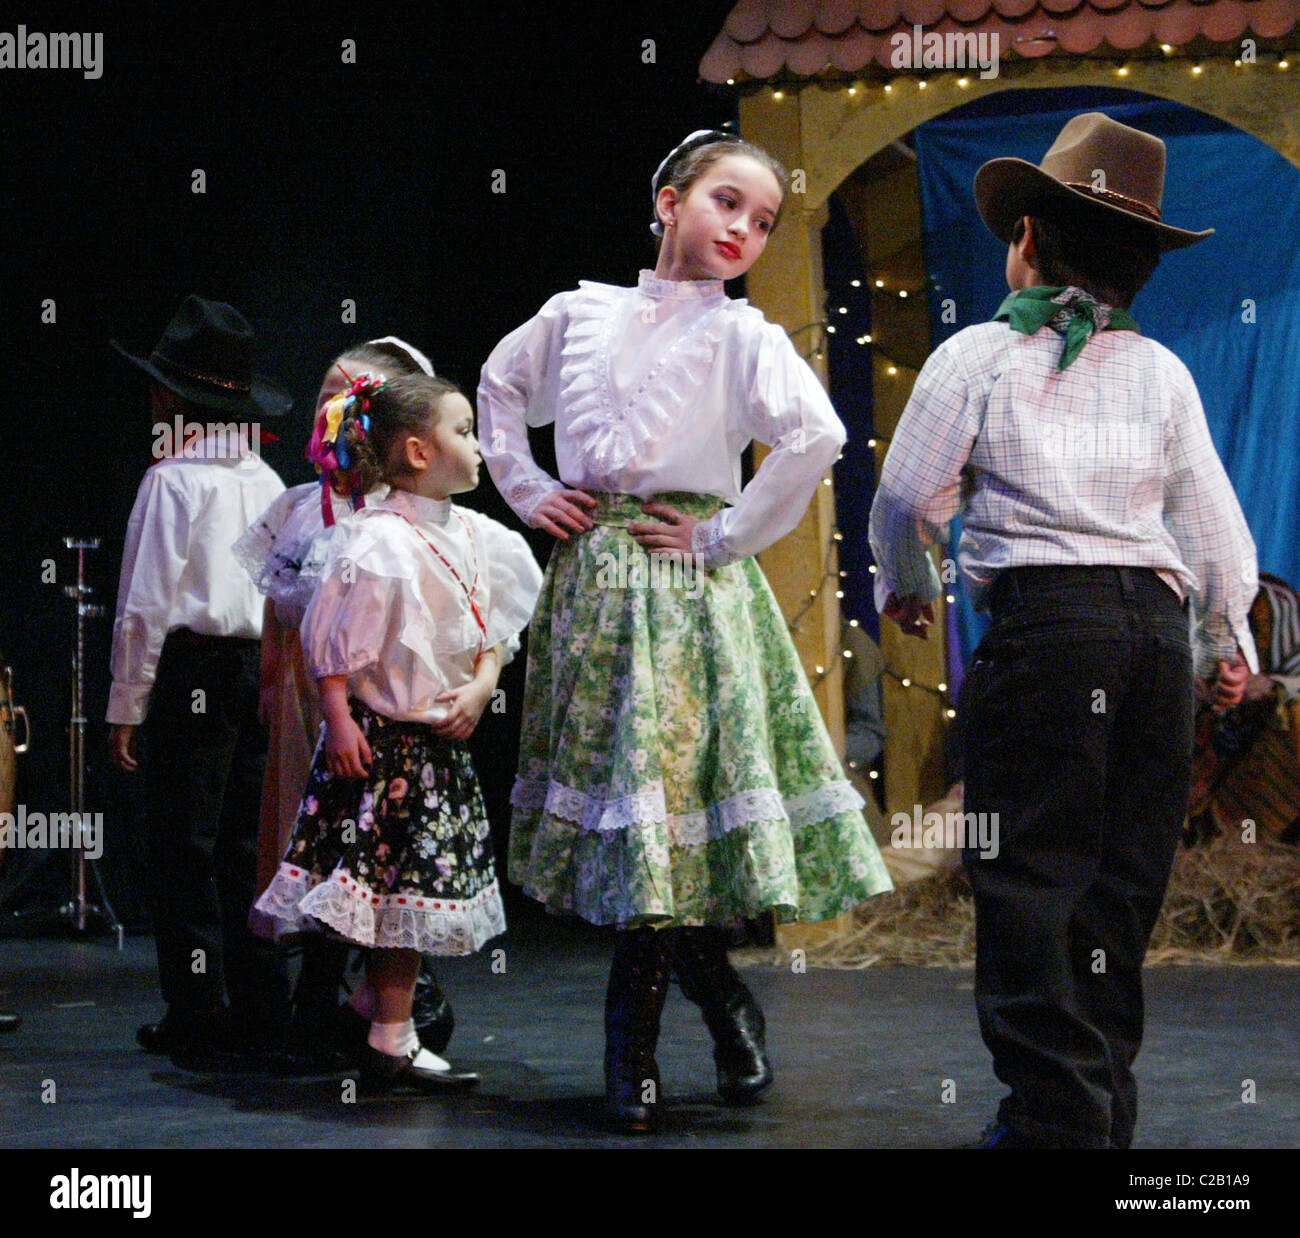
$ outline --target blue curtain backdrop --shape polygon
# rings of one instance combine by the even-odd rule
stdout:
[[[836,194],[831,196],[828,221],[822,232],[823,273],[827,295],[826,311],[832,330],[824,335],[828,355],[831,399],[849,435],[835,472],[836,522],[842,537],[839,550],[843,597],[841,611],[844,619],[857,620],[873,639],[879,641],[879,621],[873,598],[868,520],[875,492],[876,452],[868,444],[872,440],[874,395],[871,347],[858,343],[871,332],[871,292],[859,242]],[[796,346],[804,356],[818,344],[819,331],[795,339]]]
[[[1163,217],[1176,226],[1217,229],[1212,239],[1167,256],[1132,308],[1144,334],[1168,346],[1187,364],[1198,386],[1215,445],[1238,495],[1258,549],[1260,567],[1300,585],[1300,244],[1300,171],[1256,138],[1191,109],[1125,91],[1008,91],[927,123],[915,132],[920,174],[933,344],[992,315],[1007,291],[1004,273],[1006,250],[985,228],[973,204],[972,181],[977,168],[991,157],[1018,156],[1036,165],[1070,115],[1093,109],[1161,137],[1169,146]],[[959,590],[957,615],[963,659],[969,655],[986,625]],[[943,322],[943,302],[954,302],[956,322]],[[1253,302],[1254,324],[1243,320]]]

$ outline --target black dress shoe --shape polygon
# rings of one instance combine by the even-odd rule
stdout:
[[[195,1020],[169,1010],[160,1021],[139,1026],[136,1033],[137,1043],[147,1052],[157,1054],[170,1054],[189,1047]]]
[[[472,1087],[481,1080],[476,1072],[449,1069],[445,1072],[416,1066],[415,1060],[419,1052],[418,1048],[405,1056],[388,1055],[367,1044],[362,1051],[360,1063],[360,1081],[364,1090],[373,1093],[388,1093],[399,1090],[414,1090],[427,1094],[443,1093]]]
[[[160,1022],[143,1025],[137,1029],[136,1038],[139,1045],[149,1053],[168,1055],[203,1054],[219,1052],[237,1052],[239,1047],[232,1040],[227,1010],[225,1008],[196,1015],[182,1015],[170,1009]]]
[[[157,1054],[168,1054],[183,1043],[184,1038],[179,1031],[175,1022],[170,1023],[165,1016],[161,1021],[142,1025],[137,1029],[136,1036],[137,1044],[147,1052]]]
[[[22,1019],[20,1015],[14,1013],[4,1012],[0,1012],[0,1033],[9,1033],[16,1032],[21,1025]]]

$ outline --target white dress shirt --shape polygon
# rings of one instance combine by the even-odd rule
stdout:
[[[1000,570],[1022,566],[1114,565],[1154,569],[1182,597],[1192,596],[1196,673],[1213,675],[1219,660],[1232,661],[1239,645],[1253,670],[1259,667],[1247,616],[1258,586],[1255,547],[1238,502],[1214,448],[1194,381],[1183,362],[1160,343],[1125,329],[1094,334],[1071,366],[1057,372],[1063,340],[1048,328],[1026,337],[1000,321],[965,328],[945,341],[926,361],[889,447],[870,520],[871,546],[877,561],[876,601],[882,611],[889,594],[933,600],[942,588],[926,546],[947,540],[947,523],[960,511],[964,527],[957,559],[978,608]]]
[[[314,678],[346,674],[349,693],[386,718],[434,723],[445,716],[449,706],[436,697],[472,681],[479,650],[503,645],[506,661],[519,646],[518,636],[531,618],[543,576],[524,537],[479,512],[394,489],[381,502],[367,504],[352,520],[347,539],[335,545],[300,629],[306,663]],[[480,630],[465,590],[471,591],[487,630]]]
[[[478,395],[480,449],[499,490],[526,524],[547,494],[563,487],[623,493],[643,498],[664,490],[711,494],[733,504],[695,528],[694,549],[710,568],[758,553],[797,526],[820,480],[842,447],[846,435],[822,386],[781,329],[744,301],[728,299],[721,281],[669,281],[644,270],[635,289],[588,283],[549,299],[538,315],[502,339],[484,366]],[[527,427],[554,423],[559,482],[538,467],[528,446]],[[741,454],[752,439],[773,448],[747,486],[741,489]]]
[[[163,643],[168,632],[183,627],[204,635],[259,639],[262,631],[262,598],[233,555],[232,544],[284,489],[283,482],[269,466],[251,452],[226,458],[221,442],[191,448],[205,455],[164,459],[149,467],[140,485],[126,533],[111,653],[112,680],[107,713],[108,723],[138,725],[144,721]]]

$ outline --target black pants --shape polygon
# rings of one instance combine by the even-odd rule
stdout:
[[[1011,1088],[999,1119],[1031,1139],[1072,1147],[1128,1146],[1137,1114],[1133,1067],[1143,1032],[1142,960],[1162,902],[1188,801],[1194,706],[1187,614],[1174,593],[1149,570],[1102,568],[1019,568],[1000,575],[991,598],[992,625],[976,652],[964,690],[966,813],[996,814],[997,856],[968,847],[963,858],[974,889],[977,929],[976,998],[980,1027],[999,1078]]]
[[[201,636],[183,629],[170,633],[163,647],[145,728],[147,796],[152,906],[162,992],[168,1007],[181,1017],[229,1004],[243,1030],[275,1037],[283,1026],[288,1003],[286,968],[274,949],[253,937],[246,922],[256,891],[257,836],[267,737],[257,718],[260,645],[258,641]]]

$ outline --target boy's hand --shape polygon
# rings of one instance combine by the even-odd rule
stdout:
[[[569,541],[569,534],[565,532],[566,528],[578,533],[589,531],[595,523],[581,507],[595,509],[598,500],[581,490],[565,489],[550,493],[534,510],[531,517],[532,524],[549,532],[561,540]]]
[[[326,717],[325,749],[328,767],[331,773],[343,778],[362,778],[367,776],[372,754],[363,732],[349,712],[348,714]]]
[[[470,683],[439,695],[435,700],[448,704],[448,711],[444,719],[430,724],[434,732],[444,738],[455,740],[466,740],[473,733],[492,694],[492,686],[477,678]]]
[[[892,593],[887,598],[884,614],[898,624],[904,633],[923,640],[928,639],[928,628],[935,620],[934,603],[922,603],[916,595],[908,595],[901,599]]]
[[[642,508],[648,515],[657,516],[664,523],[632,522],[627,526],[629,532],[645,550],[655,553],[688,556],[692,553],[692,533],[699,521],[684,514],[670,505],[658,502],[642,502]]]
[[[1216,712],[1222,712],[1239,704],[1243,699],[1247,683],[1251,677],[1250,669],[1242,652],[1239,648],[1232,662],[1219,661],[1217,677],[1211,688],[1211,703]]]
[[[111,728],[109,738],[110,757],[114,764],[125,772],[132,773],[138,771],[138,762],[136,758],[136,725],[114,724]]]

